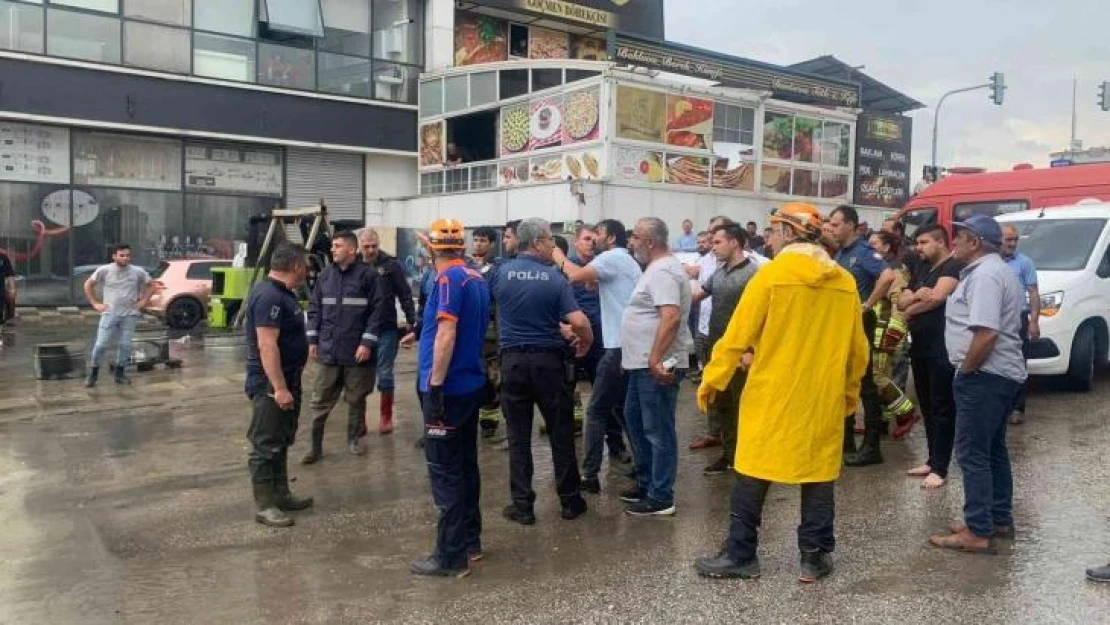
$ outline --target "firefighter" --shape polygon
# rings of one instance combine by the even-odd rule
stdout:
[[[334,262],[321,272],[312,293],[308,318],[309,356],[318,364],[310,410],[313,417],[311,447],[301,464],[314,464],[320,460],[326,419],[343,394],[348,407],[348,449],[351,454],[362,455],[364,451],[362,440],[366,433],[365,411],[366,398],[373,389],[375,374],[373,354],[378,338],[376,333],[381,324],[381,309],[376,270],[359,260],[357,236],[350,232],[342,232],[333,237],[331,251]]]
[[[478,409],[484,397],[486,380],[482,351],[490,309],[489,286],[478,271],[467,265],[463,258],[464,226],[456,220],[438,219],[431,225],[427,239],[437,273],[421,323],[418,358],[418,388],[422,395],[426,457],[434,502],[439,512],[436,546],[432,555],[414,560],[411,564],[412,574],[445,577],[462,577],[470,573],[470,563],[481,559],[480,477],[477,460]]]
[[[500,355],[496,314],[491,308],[491,322],[488,327],[483,351],[488,379],[486,401],[481,408],[479,418],[483,438],[494,438],[501,418],[500,391],[501,384],[500,367]],[[516,231],[522,220],[514,220],[506,223],[503,238],[503,256],[481,266],[480,271],[487,281],[491,279],[501,264],[515,257],[517,251],[516,238]]]

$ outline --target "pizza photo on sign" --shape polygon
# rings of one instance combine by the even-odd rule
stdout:
[[[566,101],[564,128],[564,144],[588,141],[598,138],[599,134],[599,98],[597,89],[585,89],[568,94]]]

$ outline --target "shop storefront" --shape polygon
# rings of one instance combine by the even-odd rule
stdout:
[[[344,165],[333,170],[327,186],[305,177],[302,169],[287,169],[287,164],[304,156],[289,148],[96,131],[83,129],[0,121],[0,247],[11,257],[18,276],[21,306],[82,304],[82,285],[94,267],[109,261],[111,247],[122,242],[132,246],[135,264],[154,270],[161,261],[186,258],[233,258],[237,243],[246,240],[249,218],[284,204],[288,195],[314,203],[339,187],[345,191],[335,196],[335,204],[344,217],[362,218],[363,155],[337,152],[333,161],[318,153],[317,163]]]

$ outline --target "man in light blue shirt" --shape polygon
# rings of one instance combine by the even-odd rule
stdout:
[[[1027,256],[1017,251],[1020,236],[1015,226],[1007,224],[1002,227],[1003,237],[1000,251],[1003,259],[1020,281],[1026,296],[1021,316],[1021,329],[1020,336],[1023,342],[1023,353],[1027,352],[1029,341],[1040,338],[1039,320],[1040,308],[1040,297],[1036,270],[1033,261]],[[1019,425],[1024,423],[1026,400],[1024,385],[1020,391],[1009,419],[1010,425]]]
[[[604,352],[599,363],[587,412],[585,429],[582,492],[600,493],[599,474],[607,425],[614,421],[624,430],[624,401],[628,381],[622,369],[621,324],[624,310],[642,273],[640,266],[627,250],[628,233],[622,223],[615,220],[603,220],[595,228],[595,257],[588,265],[581,267],[566,259],[557,249],[553,259],[573,285],[596,283],[600,298]],[[610,449],[611,456],[619,450]]]
[[[674,251],[681,252],[687,252],[692,253],[697,252],[697,237],[693,232],[693,224],[691,220],[687,219],[682,222],[682,230],[683,234],[677,238],[674,247]]]

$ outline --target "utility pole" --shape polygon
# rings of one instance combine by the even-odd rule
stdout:
[[[1077,78],[1073,78],[1073,98],[1072,105],[1071,128],[1071,134],[1069,146],[1069,156],[1072,156],[1077,149],[1077,86],[1078,82]]]
[[[942,95],[936,106],[934,114],[934,124],[932,136],[932,147],[931,166],[934,174],[939,180],[939,172],[937,168],[937,148],[938,138],[939,116],[942,105],[949,96],[962,93],[984,89],[991,89],[991,100],[998,105],[1002,105],[1005,87],[1003,73],[995,72],[989,82],[982,84],[950,91]]]

